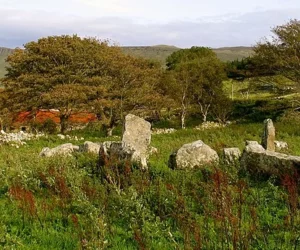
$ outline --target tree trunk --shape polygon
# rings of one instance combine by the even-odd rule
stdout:
[[[181,125],[182,129],[183,129],[187,128],[185,126],[185,121],[186,113],[185,108],[183,111],[182,109],[181,118]]]
[[[233,101],[234,97],[233,98],[234,93],[233,82],[231,79],[231,98]]]
[[[110,116],[108,120],[107,126],[106,129],[106,135],[108,136],[112,136],[113,131],[117,124],[115,119],[115,115],[114,117],[113,112],[111,108]]]
[[[181,101],[181,111],[182,109],[181,118],[181,125],[182,129],[185,129],[185,125],[186,109],[186,104],[185,102],[186,98],[186,94],[184,91]]]
[[[202,105],[199,101],[198,103],[200,107],[201,115],[202,113],[203,122],[206,122],[207,121],[207,117],[209,109],[211,105],[212,104],[204,104]]]
[[[61,115],[60,118],[60,123],[61,127],[60,131],[63,135],[64,134],[67,132],[68,124],[68,116],[66,115]]]

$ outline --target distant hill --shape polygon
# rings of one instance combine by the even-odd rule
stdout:
[[[122,49],[125,53],[133,56],[156,60],[164,64],[167,57],[174,52],[180,49],[180,48],[174,46],[164,45],[158,45],[154,46],[134,46],[122,47]],[[225,47],[221,48],[213,49],[216,53],[219,58],[223,61],[231,61],[237,59],[241,59],[248,56],[252,53],[252,47],[240,47]],[[5,72],[5,64],[6,66],[5,60],[8,55],[14,50],[12,49],[0,47],[0,78],[4,76]]]
[[[5,60],[10,53],[12,53],[13,50],[12,49],[0,47],[0,78],[2,78],[5,74],[5,67],[6,65]]]
[[[180,49],[180,48],[174,46],[162,45],[157,45],[155,46],[134,46],[122,47],[124,53],[128,54],[133,56],[146,58],[148,59],[152,59],[160,62],[165,65],[165,61],[168,56],[174,52]]]
[[[149,59],[157,60],[164,64],[167,57],[174,52],[180,49],[180,48],[174,46],[162,45],[159,45],[155,46],[134,46],[122,47],[122,48],[124,52],[133,56],[143,57]],[[221,48],[213,49],[219,58],[223,61],[232,61],[236,59],[241,59],[250,56],[253,52],[252,48],[250,47],[245,47],[242,46],[238,47],[225,47]]]
[[[232,61],[238,59],[240,59],[239,60],[249,56],[253,53],[253,51],[252,47],[248,47],[240,46],[238,47],[224,47],[213,49],[214,51],[220,59],[221,60],[226,62],[227,61]]]

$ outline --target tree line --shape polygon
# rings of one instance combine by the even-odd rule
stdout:
[[[231,102],[223,90],[223,80],[229,77],[234,79],[266,75],[280,74],[296,82],[300,81],[300,21],[292,20],[286,24],[276,27],[272,30],[274,35],[272,39],[262,41],[255,46],[253,57],[224,64],[209,47],[193,47],[189,49],[181,49],[171,54],[166,61],[166,70],[160,63],[141,58],[137,58],[124,54],[118,46],[110,45],[108,41],[104,41],[93,38],[81,38],[76,35],[51,36],[25,44],[23,49],[16,49],[7,59],[8,64],[6,76],[1,80],[4,86],[0,94],[0,100],[2,124],[10,114],[15,114],[21,111],[32,111],[33,118],[39,109],[47,109],[54,108],[59,110],[62,134],[67,130],[69,116],[80,111],[87,111],[95,113],[109,134],[128,112],[132,112],[142,116],[159,118],[173,109],[179,114],[182,128],[186,127],[186,119],[192,110],[196,110],[204,122],[210,116],[221,122],[225,122],[231,109]]]

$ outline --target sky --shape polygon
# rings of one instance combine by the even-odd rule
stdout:
[[[7,47],[11,48],[22,47],[25,43],[36,40],[41,37],[68,34],[76,34],[83,37],[96,37],[100,39],[108,39],[121,46],[148,46],[162,44],[172,45],[183,48],[194,46],[205,46],[213,48],[231,46],[253,46],[263,38],[271,35],[270,31],[273,27],[287,23],[291,19],[300,19],[300,0],[253,0],[249,1],[235,0],[125,0],[53,0],[49,1],[37,0],[0,0],[0,47]]]

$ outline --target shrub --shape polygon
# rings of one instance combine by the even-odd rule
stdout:
[[[53,134],[57,133],[58,129],[58,127],[56,123],[51,119],[47,119],[42,123],[41,130],[44,132],[49,134]]]

